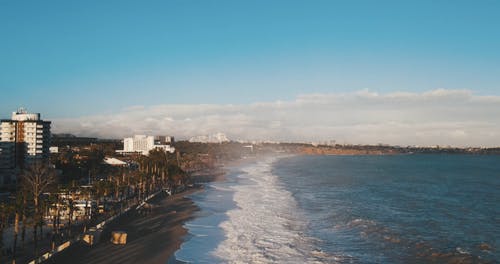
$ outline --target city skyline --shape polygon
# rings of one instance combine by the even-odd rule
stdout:
[[[359,1],[353,2],[329,1],[259,1],[245,2],[223,1],[153,1],[146,4],[128,1],[71,3],[61,1],[42,3],[33,1],[29,5],[12,2],[0,2],[0,65],[1,77],[0,118],[6,118],[21,105],[53,122],[54,132],[118,138],[143,132],[166,133],[185,138],[224,131],[231,139],[293,141],[312,141],[335,140],[340,143],[420,145],[500,146],[500,125],[494,115],[500,111],[500,53],[497,49],[500,43],[500,4],[494,1],[473,2],[463,1],[420,1],[413,3],[394,1]]]
[[[116,114],[87,116],[82,118],[58,119],[53,122],[54,131],[101,137],[121,138],[135,134],[165,134],[172,135],[179,139],[188,139],[194,136],[223,132],[232,140],[298,142],[320,142],[334,140],[340,144],[377,144],[434,146],[433,145],[466,147],[473,146],[500,147],[500,125],[497,121],[497,115],[500,111],[500,96],[478,96],[466,90],[436,90],[420,93],[393,93],[381,94],[365,90],[346,94],[324,94],[304,95],[290,101],[276,101],[241,105],[227,104],[137,106]]]

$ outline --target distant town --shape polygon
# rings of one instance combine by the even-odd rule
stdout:
[[[146,211],[149,199],[158,193],[175,194],[194,187],[198,184],[210,180],[221,171],[221,165],[234,160],[268,154],[329,155],[385,155],[427,153],[500,154],[500,148],[462,148],[435,146],[430,147],[374,145],[355,145],[337,144],[333,141],[318,143],[240,142],[232,141],[223,133],[193,137],[188,140],[175,141],[173,135],[134,135],[121,139],[103,139],[51,133],[51,121],[43,120],[40,113],[30,113],[21,108],[8,119],[2,119],[0,126],[0,228],[0,263],[37,263],[81,240],[91,244],[93,236],[97,236],[102,227],[131,208]]]

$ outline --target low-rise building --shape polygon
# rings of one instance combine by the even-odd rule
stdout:
[[[103,161],[103,163],[111,166],[127,166],[128,164],[128,163],[118,159],[111,157],[105,157]]]
[[[150,151],[154,149],[158,149],[162,150],[166,152],[175,153],[175,148],[169,144],[173,143],[173,137],[165,136],[152,136],[140,135],[136,135],[132,137],[124,138],[123,143],[123,150],[117,152],[126,154],[129,153],[140,153],[143,155],[148,155]]]

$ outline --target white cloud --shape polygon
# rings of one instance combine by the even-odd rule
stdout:
[[[225,132],[231,139],[295,141],[311,141],[336,140],[340,143],[349,143],[370,144],[383,143],[403,145],[435,145],[474,146],[500,146],[500,96],[478,96],[467,90],[451,90],[440,89],[421,93],[399,92],[383,94],[365,90],[352,93],[336,94],[311,94],[301,95],[291,101],[261,102],[244,105],[216,105],[218,104],[133,106],[115,114],[53,120],[53,133],[67,132],[79,135],[118,138],[138,133],[174,135],[178,138],[188,138],[192,136],[220,132]]]

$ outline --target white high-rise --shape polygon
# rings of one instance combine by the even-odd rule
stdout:
[[[20,109],[12,114],[11,119],[4,119],[0,120],[0,170],[7,170],[11,171],[15,170],[22,169],[27,165],[35,161],[48,162],[50,153],[49,151],[50,143],[50,128],[51,122],[41,120],[39,113],[27,113],[24,109]],[[11,180],[9,179],[0,179],[0,184]]]

